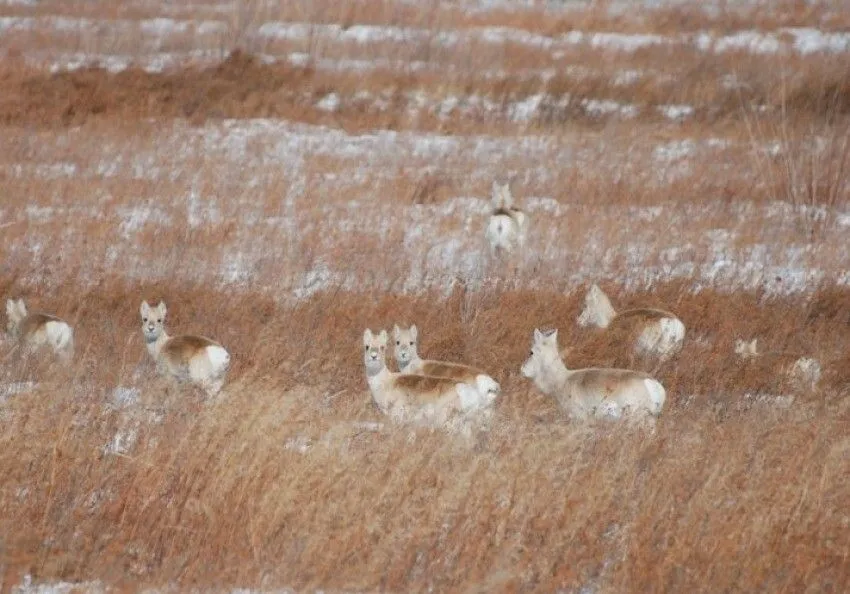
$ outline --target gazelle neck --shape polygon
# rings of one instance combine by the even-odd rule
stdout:
[[[157,359],[164,345],[169,339],[169,337],[164,328],[155,340],[150,340],[146,337],[145,337],[147,349],[154,359]]]

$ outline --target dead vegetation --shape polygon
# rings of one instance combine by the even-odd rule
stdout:
[[[28,51],[149,51],[145,40],[84,31],[10,31],[1,64],[0,297],[15,296],[68,320],[75,328],[76,358],[68,369],[21,357],[12,343],[0,341],[0,588],[7,591],[28,573],[37,582],[99,580],[118,591],[170,585],[175,589],[280,588],[333,591],[557,591],[561,592],[848,591],[850,542],[850,289],[830,281],[784,296],[774,269],[755,270],[762,290],[724,290],[721,272],[714,286],[695,288],[700,266],[745,249],[798,249],[810,258],[798,264],[834,280],[843,272],[844,230],[836,221],[847,205],[848,65],[844,55],[759,55],[650,48],[624,54],[578,46],[558,58],[519,44],[470,45],[452,54],[427,41],[415,47],[262,40],[255,27],[269,20],[447,29],[509,26],[548,36],[576,30],[669,34],[808,27],[845,32],[849,16],[827,3],[773,2],[708,11],[688,7],[613,14],[605,1],[555,18],[539,9],[466,11],[449,2],[320,2],[237,2],[224,13],[214,4],[50,2],[2,6],[2,15],[56,15],[114,19],[225,19],[229,29],[220,37],[178,34],[159,49],[220,49],[224,62],[150,73],[136,67],[114,75],[100,68],[53,74],[24,61]],[[471,446],[440,434],[388,424],[369,400],[359,349],[363,328],[389,328],[416,322],[427,357],[471,362],[491,373],[504,389],[492,431]],[[492,177],[519,174],[517,195],[547,198],[570,209],[558,218],[538,205],[536,250],[559,237],[558,259],[533,261],[513,279],[434,277],[410,294],[408,269],[439,256],[422,236],[411,240],[422,261],[398,253],[410,234],[402,213],[440,207],[456,197],[486,196]],[[653,372],[668,389],[667,407],[653,436],[604,424],[573,425],[519,373],[534,327],[557,327],[569,366],[626,366]],[[646,267],[663,270],[691,258],[694,278],[651,283],[651,290],[601,282],[618,307],[653,306],[674,311],[688,327],[683,350],[664,364],[634,356],[622,336],[576,327],[585,287],[574,285],[580,263],[645,236]],[[298,169],[275,160],[274,141],[259,135],[236,145],[205,144],[203,134],[222,135],[216,121],[264,117],[362,132],[358,142],[381,130],[416,130],[459,141],[457,153],[416,154],[401,163],[378,153],[349,158],[330,152],[303,155]],[[138,326],[138,302],[167,299],[171,327],[215,336],[234,357],[220,403],[203,404],[200,392],[155,378]],[[742,363],[733,351],[734,339],[756,337],[762,350],[802,353],[820,361],[824,375],[815,390],[799,390],[770,356]],[[465,134],[516,140],[539,136],[572,158],[567,166],[492,153],[483,168]],[[294,299],[297,278],[317,270],[343,271],[389,290],[348,290],[332,276],[317,279],[306,296]],[[799,235],[766,214],[777,203],[828,215]],[[320,60],[348,58],[397,59],[401,64],[361,72],[321,68]],[[433,101],[486,97],[494,110],[412,108],[421,96]],[[227,258],[259,247],[263,254],[222,282]],[[639,106],[635,118],[586,108],[589,100]],[[309,52],[306,64],[264,63],[261,53]],[[514,117],[517,103],[545,96],[534,118]],[[452,213],[437,228],[448,235],[466,227],[464,213]],[[613,267],[625,276],[633,266],[630,252],[615,252]],[[667,118],[659,109],[680,104],[694,109],[690,118]],[[336,93],[338,109],[319,110],[316,103]],[[171,126],[191,139],[181,143],[162,131]],[[726,152],[702,153],[698,146],[714,142]]]
[[[39,579],[104,580],[114,585],[178,583],[183,587],[266,586],[360,590],[576,590],[717,589],[794,589],[816,583],[842,591],[850,582],[842,560],[848,551],[845,476],[850,471],[846,430],[850,415],[846,354],[850,348],[850,291],[822,289],[809,298],[770,298],[757,294],[690,293],[681,285],[662,286],[651,294],[623,294],[607,286],[618,303],[672,303],[690,330],[683,352],[654,370],[668,388],[668,404],[655,436],[620,431],[603,424],[589,430],[566,423],[555,405],[537,393],[518,373],[534,326],[560,327],[571,365],[629,365],[651,369],[653,362],[631,359],[626,346],[574,325],[583,292],[564,295],[498,289],[472,294],[458,290],[449,298],[327,293],[285,310],[259,295],[212,293],[202,287],[137,286],[115,278],[91,293],[62,286],[69,299],[59,313],[76,322],[80,353],[70,370],[41,369],[38,387],[7,399],[2,408],[0,517],[7,585],[26,572]],[[361,329],[414,319],[425,330],[422,347],[429,356],[466,359],[489,369],[505,388],[493,432],[472,449],[439,433],[409,432],[387,423],[370,403],[358,352]],[[169,299],[176,325],[191,332],[202,320],[234,354],[234,367],[221,404],[202,406],[199,393],[151,379],[133,305],[139,296]],[[757,335],[771,348],[804,351],[824,362],[825,378],[815,392],[793,392],[769,361],[740,365],[731,350],[735,337]],[[134,446],[124,453],[105,448],[127,427],[135,427]],[[21,362],[6,367],[6,382],[27,380],[35,370]],[[117,386],[140,388],[137,404],[115,404]],[[378,431],[366,421],[385,422]]]

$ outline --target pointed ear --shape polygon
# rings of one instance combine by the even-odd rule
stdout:
[[[500,185],[495,179],[492,183],[491,192],[491,203],[494,208],[498,208],[502,207],[502,195]]]
[[[506,208],[510,208],[513,204],[513,199],[509,183],[506,183],[501,186],[501,190],[502,202]]]
[[[145,301],[143,301],[140,306],[140,316],[145,317],[149,316],[150,312],[151,309],[149,304]]]
[[[387,344],[388,340],[388,335],[386,330],[382,329],[380,334],[378,337],[381,343],[385,345]]]
[[[558,338],[558,331],[559,330],[555,329],[548,335],[553,344],[557,344]]]
[[[410,327],[410,331],[412,339],[414,342],[418,340],[418,330],[416,325],[415,324]]]
[[[393,338],[396,340],[400,339],[399,338],[400,333],[400,329],[398,325],[396,323],[393,328]]]
[[[157,307],[157,311],[160,316],[165,317],[167,310],[166,305],[164,301],[160,301]]]
[[[23,298],[19,298],[17,301],[17,309],[21,319],[26,318],[27,314],[27,309]]]
[[[367,328],[364,332],[363,337],[363,341],[364,345],[366,345],[370,344],[373,339],[373,334],[371,330],[372,329]]]
[[[6,304],[6,312],[7,316],[11,319],[17,319],[17,306],[16,302],[11,299],[7,299]]]
[[[542,332],[537,328],[535,328],[533,332],[533,340],[536,344],[537,343],[541,342],[543,338],[544,337]]]

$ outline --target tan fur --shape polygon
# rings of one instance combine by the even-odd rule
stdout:
[[[6,303],[7,319],[7,329],[10,336],[19,340],[30,353],[40,350],[44,347],[48,347],[62,359],[66,361],[72,359],[74,349],[73,330],[69,324],[56,316],[39,312],[28,313],[23,299],[14,300],[10,299]]]
[[[819,361],[810,357],[802,356],[798,353],[793,353],[780,351],[760,352],[758,345],[758,338],[748,341],[737,339],[735,343],[734,351],[744,361],[759,359],[766,357],[780,361],[786,379],[799,389],[815,389],[820,379],[822,370]]]
[[[657,416],[661,411],[666,399],[666,394],[662,385],[648,374],[627,369],[591,368],[576,370],[568,370],[560,357],[557,342],[557,331],[545,333],[535,329],[529,358],[523,365],[521,371],[524,376],[533,380],[536,386],[544,393],[555,398],[561,407],[572,418],[581,420],[590,417],[607,418],[633,414]]]
[[[489,244],[491,253],[498,256],[511,253],[523,247],[526,239],[529,219],[527,214],[521,209],[515,206],[513,197],[508,183],[500,184],[494,180],[492,187],[491,203],[492,208],[485,232],[485,236]]]
[[[211,397],[221,390],[230,362],[230,356],[220,344],[204,336],[184,335],[169,338],[164,326],[167,311],[164,301],[152,308],[147,302],[142,302],[140,313],[142,320],[142,329],[149,353],[155,361],[159,372],[179,381],[190,382],[201,387]]]
[[[475,384],[462,382],[450,378],[413,374],[391,373],[386,366],[387,332],[383,329],[378,335],[367,329],[363,334],[364,360],[368,384],[374,400],[381,411],[399,421],[451,429],[457,428],[487,407],[491,400],[489,394],[480,394]]]
[[[466,382],[475,382],[479,375],[488,375],[483,371],[476,367],[459,363],[429,360],[422,360],[418,353],[418,331],[417,326],[413,325],[407,329],[402,329],[396,324],[393,329],[394,349],[395,359],[400,371],[406,374],[415,374],[445,377]]]
[[[578,317],[576,322],[581,326],[593,326],[625,334],[634,344],[635,350],[642,354],[654,355],[664,359],[678,352],[683,344],[685,333],[684,325],[675,314],[661,309],[651,308],[635,308],[616,313],[607,295],[595,284],[590,287],[586,296],[584,309]]]

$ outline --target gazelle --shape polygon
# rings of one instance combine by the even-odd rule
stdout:
[[[8,334],[22,344],[26,350],[33,352],[45,346],[49,346],[55,354],[65,361],[70,360],[73,356],[74,344],[72,327],[66,322],[54,316],[38,312],[28,313],[25,303],[23,299],[7,299],[6,306]]]
[[[492,207],[485,234],[492,253],[499,255],[503,253],[511,253],[518,248],[522,248],[525,242],[528,224],[528,217],[525,212],[515,206],[509,183],[501,184],[495,181],[492,185],[491,203]]]
[[[681,349],[685,335],[685,326],[675,314],[660,309],[642,308],[626,310],[618,313],[614,309],[608,297],[597,284],[593,284],[586,295],[584,309],[576,320],[580,327],[594,326],[600,328],[625,328],[636,336],[634,346],[638,353],[646,355],[655,355],[662,359],[670,357]]]
[[[416,374],[446,377],[465,382],[476,382],[480,376],[484,376],[492,382],[492,388],[498,393],[500,389],[499,384],[483,371],[473,366],[457,363],[421,359],[418,353],[418,327],[414,325],[407,329],[402,329],[396,324],[393,329],[394,349],[394,355],[400,372],[406,374]]]
[[[142,321],[142,330],[148,351],[156,363],[158,371],[179,381],[188,381],[201,387],[208,396],[213,396],[221,390],[230,362],[230,355],[220,344],[204,336],[186,335],[171,337],[165,331],[164,324],[167,311],[165,303],[161,301],[156,307],[152,307],[144,300],[139,308]]]
[[[463,382],[450,378],[425,375],[393,373],[386,367],[387,333],[384,329],[377,335],[367,328],[363,334],[364,359],[367,381],[374,400],[381,411],[398,421],[450,428],[469,417],[488,410],[495,401],[498,393],[492,384],[492,379],[483,374],[471,382]]]
[[[821,365],[816,359],[782,351],[776,351],[760,352],[758,348],[758,338],[748,341],[736,338],[734,351],[744,361],[765,357],[775,357],[785,362],[784,369],[785,377],[800,388],[814,389],[820,380],[821,372]],[[793,363],[789,362],[793,359]]]
[[[523,376],[532,380],[540,391],[555,398],[560,406],[571,418],[582,420],[589,417],[602,418],[619,418],[625,415],[635,415],[657,417],[661,412],[666,399],[666,392],[661,383],[647,374],[633,370],[606,368],[588,368],[570,371],[560,357],[557,340],[557,329],[546,332],[535,329],[533,335],[530,356],[521,369]]]

